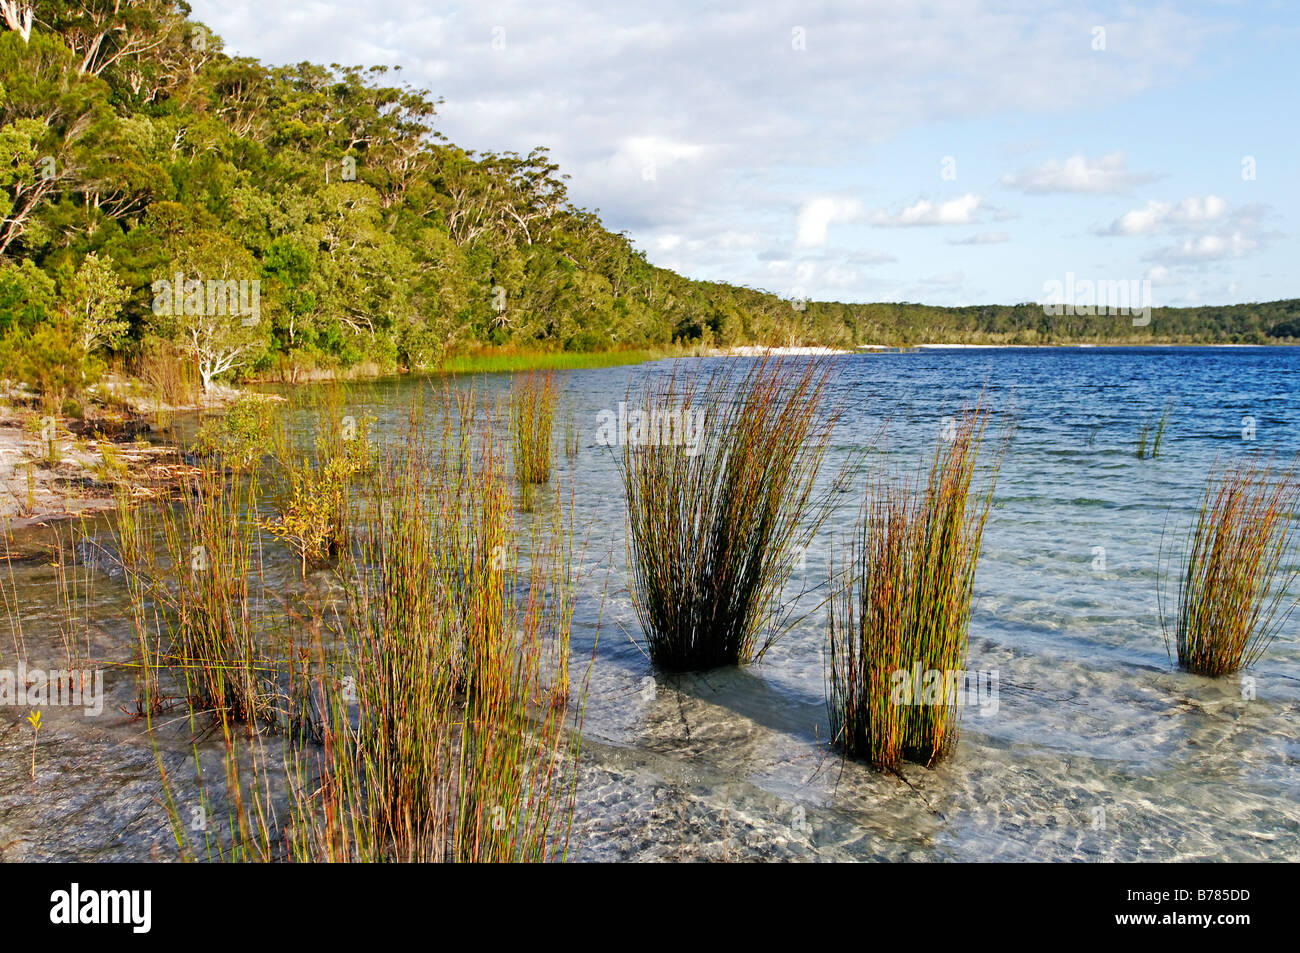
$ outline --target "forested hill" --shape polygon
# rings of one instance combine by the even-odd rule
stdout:
[[[691,342],[710,344],[1121,341],[1258,341],[1300,335],[1300,302],[1157,311],[1146,327],[1121,318],[1051,318],[1034,305],[948,309],[909,304],[798,304],[758,290],[689,280],[653,265],[626,239],[568,200],[565,177],[541,146],[527,155],[467,152],[437,133],[435,94],[406,86],[386,67],[270,66],[222,53],[220,38],[190,18],[188,5],[161,0],[89,0],[73,3],[0,1],[0,151],[0,350],[4,376],[58,389],[87,380],[117,356],[129,362],[161,345],[204,365],[205,377],[296,366],[430,366],[448,352],[491,343],[540,350],[603,350]],[[243,294],[237,306],[211,290]]]

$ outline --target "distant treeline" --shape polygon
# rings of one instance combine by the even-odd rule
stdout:
[[[394,81],[387,67],[272,66],[222,53],[220,39],[189,17],[189,5],[171,0],[35,2],[29,29],[17,2],[0,39],[0,373],[58,396],[82,390],[113,357],[136,362],[167,348],[200,369],[204,382],[234,374],[293,368],[429,367],[451,352],[493,344],[536,350],[598,351],[691,343],[709,345],[957,342],[1174,341],[1256,342],[1300,336],[1298,302],[1156,310],[1149,326],[1135,327],[1125,318],[1049,318],[1035,305],[935,309],[917,304],[799,304],[759,290],[689,280],[651,264],[627,239],[569,201],[565,178],[543,147],[526,155],[466,152],[433,130],[438,101],[429,93]],[[231,314],[212,286],[256,291],[258,307]]]
[[[1046,315],[1041,304],[987,305],[948,308],[906,303],[837,304],[813,303],[807,304],[807,333],[826,343],[858,344],[977,343],[1035,344],[1087,343],[1112,344],[1175,343],[1278,343],[1300,338],[1300,298],[1250,304],[1151,309],[1149,323],[1124,315]]]

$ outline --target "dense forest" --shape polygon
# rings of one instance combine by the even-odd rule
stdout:
[[[235,375],[433,367],[447,354],[490,345],[545,351],[593,351],[673,345],[918,343],[923,342],[1259,342],[1300,336],[1300,301],[1155,311],[1149,325],[1138,327],[1124,317],[1048,317],[1038,305],[944,308],[907,304],[796,303],[759,290],[691,280],[652,265],[631,242],[570,201],[561,171],[541,145],[528,154],[471,152],[450,143],[436,131],[437,97],[398,81],[387,67],[272,66],[222,53],[222,41],[173,0],[85,0],[73,3],[0,1],[0,375],[54,396],[82,391],[113,363],[130,369],[169,353],[200,371],[204,383]]]

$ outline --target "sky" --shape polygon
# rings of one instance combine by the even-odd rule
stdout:
[[[195,18],[220,34],[227,52],[277,64],[303,62],[400,66],[399,79],[443,99],[434,127],[465,150],[526,152],[544,144],[569,176],[570,199],[629,236],[651,261],[693,278],[724,281],[813,300],[917,302],[947,306],[1044,300],[1049,281],[1149,281],[1154,306],[1242,303],[1300,296],[1295,233],[1300,214],[1300,3],[1284,0],[1157,3],[1007,2],[706,2],[598,0],[440,3],[409,0],[191,0]]]

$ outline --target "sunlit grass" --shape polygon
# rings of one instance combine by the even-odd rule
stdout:
[[[1193,673],[1215,677],[1255,665],[1293,609],[1296,571],[1287,565],[1293,546],[1300,486],[1293,468],[1280,469],[1248,459],[1215,469],[1202,496],[1197,517],[1181,562],[1178,592],[1171,619],[1165,619],[1163,595],[1161,613],[1167,648],[1176,652],[1179,665]]]
[[[807,544],[829,513],[829,495],[814,488],[835,418],[822,404],[834,364],[827,360],[761,359],[737,373],[692,374],[653,379],[627,402],[646,414],[648,447],[625,440],[618,458],[627,504],[630,583],[635,607],[652,661],[668,670],[697,670],[752,661],[762,656],[781,631],[775,611],[776,599],[789,576],[796,548]],[[698,444],[693,451],[670,433],[674,418],[689,441],[690,420],[699,420]]]
[[[549,371],[533,372],[514,377],[509,397],[509,419],[510,441],[516,479],[523,487],[549,482],[552,462],[552,440],[559,388],[553,373]]]
[[[592,369],[640,363],[682,356],[683,350],[675,348],[656,348],[593,352],[496,350],[486,350],[448,356],[439,364],[438,371],[457,374],[502,373],[515,373],[533,370]]]
[[[883,478],[868,488],[856,541],[844,576],[834,581],[829,613],[828,706],[833,738],[846,753],[891,768],[908,759],[930,764],[956,743],[961,710],[949,691],[948,673],[964,671],[975,573],[996,470],[991,470],[986,488],[973,486],[988,413],[978,407],[962,415],[952,439],[938,446],[926,481],[892,484]],[[910,683],[916,665],[923,672],[944,673],[938,698],[915,698],[899,691],[901,680]]]

